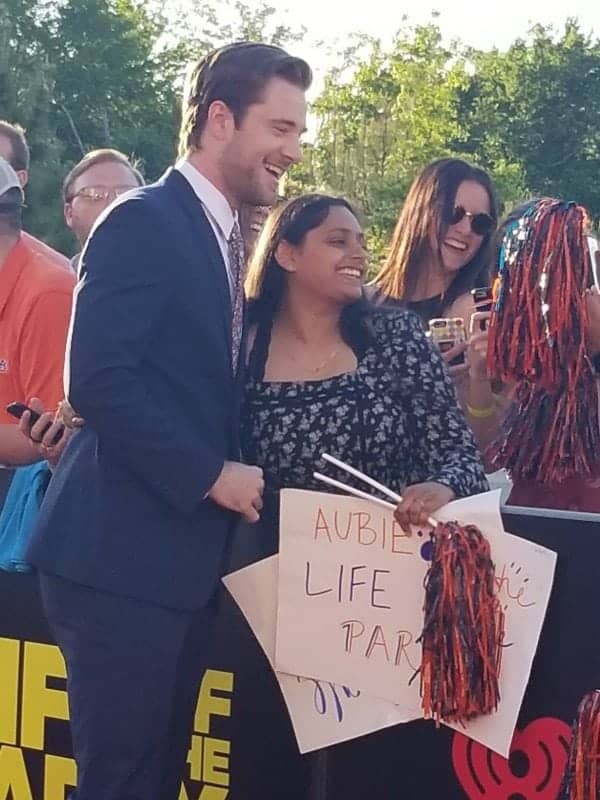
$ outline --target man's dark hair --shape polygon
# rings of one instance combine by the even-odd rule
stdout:
[[[67,175],[63,184],[63,197],[65,202],[70,202],[73,198],[73,187],[77,179],[92,167],[104,163],[118,163],[124,166],[130,170],[139,186],[144,186],[144,179],[141,173],[134,163],[130,161],[125,154],[117,150],[109,148],[104,148],[91,151],[84,156],[71,170]]]
[[[223,101],[233,114],[236,126],[240,124],[249,106],[260,101],[265,86],[273,78],[278,77],[307,91],[312,81],[312,73],[308,64],[302,59],[291,56],[281,48],[265,44],[241,42],[215,50],[197,63],[189,73],[184,90],[182,114],[179,142],[179,151],[182,156],[191,148],[197,147],[206,123],[209,108],[214,101]]]
[[[10,141],[11,151],[9,158],[7,159],[15,171],[29,170],[30,162],[30,151],[25,136],[24,130],[20,125],[7,122],[9,121],[0,120],[0,136],[4,136]]]
[[[0,195],[0,235],[22,231],[22,219],[23,197],[21,189],[15,187],[7,190],[4,194]]]

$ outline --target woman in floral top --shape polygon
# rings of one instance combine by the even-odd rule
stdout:
[[[418,318],[410,312],[370,307],[362,294],[367,262],[363,231],[350,205],[343,199],[320,195],[306,195],[288,202],[272,213],[257,243],[246,285],[249,301],[248,374],[242,428],[244,459],[263,468],[267,490],[286,488],[325,489],[313,477],[313,472],[325,470],[324,451],[350,464],[403,495],[395,515],[402,526],[425,524],[427,517],[452,499],[486,490],[487,485],[478,452],[439,353],[430,346]],[[349,483],[348,476],[327,468],[328,474]]]

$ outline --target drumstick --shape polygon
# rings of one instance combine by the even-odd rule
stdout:
[[[397,503],[401,502],[401,496],[386,487],[386,486],[371,478],[357,469],[347,464],[328,454],[325,453],[321,455],[323,459],[331,463],[335,466],[351,474],[389,497]]]
[[[397,504],[402,502],[402,497],[384,485],[351,466],[328,454],[324,453],[322,456],[324,460],[345,471],[386,495]],[[430,526],[435,528],[438,523],[433,516],[429,516],[427,521]],[[352,487],[341,484],[337,488],[344,488],[350,492]],[[371,497],[364,492],[362,496]]]
[[[369,500],[382,506],[389,510],[394,511],[396,507],[395,505],[377,497],[372,496],[367,493],[329,477],[321,473],[314,472],[313,477],[322,482],[363,499]]]

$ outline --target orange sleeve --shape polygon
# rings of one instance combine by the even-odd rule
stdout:
[[[19,369],[21,382],[25,392],[24,402],[28,402],[31,397],[38,397],[46,410],[54,410],[64,395],[63,375],[67,335],[70,321],[72,302],[72,293],[54,290],[38,298],[32,308],[25,323],[23,336],[19,349]]]

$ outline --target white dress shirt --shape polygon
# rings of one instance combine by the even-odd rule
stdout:
[[[174,166],[186,179],[201,202],[205,212],[217,239],[226,266],[228,283],[231,295],[233,298],[234,286],[234,280],[230,262],[229,249],[229,239],[238,214],[232,210],[224,195],[185,158],[180,158]]]

